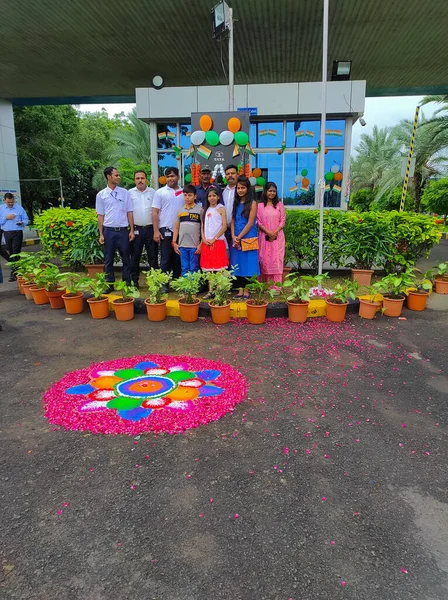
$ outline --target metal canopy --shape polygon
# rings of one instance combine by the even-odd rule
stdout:
[[[219,44],[211,40],[210,10],[215,0],[72,0],[20,0],[4,0],[1,4],[0,37],[0,97],[27,103],[49,100],[82,101],[133,100],[136,87],[149,87],[153,74],[162,73],[168,86],[227,84],[221,63],[221,54],[226,69],[226,44]],[[448,2],[438,0],[331,0],[329,23],[329,67],[334,59],[349,59],[353,60],[352,79],[367,80],[368,95],[447,93],[448,45],[445,40],[448,17]],[[235,22],[235,83],[266,83],[321,80],[322,0],[232,0]]]

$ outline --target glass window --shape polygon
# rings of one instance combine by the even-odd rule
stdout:
[[[158,149],[168,149],[175,145],[177,140],[177,130],[175,122],[170,124],[164,123],[157,123]]]
[[[252,161],[252,170],[258,167],[262,172],[261,176],[267,181],[272,181],[276,183],[279,197],[282,197],[282,157],[276,153],[262,153],[256,154],[256,157]]]
[[[187,149],[190,147],[191,143],[190,139],[191,129],[191,124],[187,124],[181,123],[180,126],[180,145],[183,149]]]
[[[284,152],[284,159],[285,185],[284,200],[285,205],[310,206],[315,206],[316,166],[316,155],[312,152]]]
[[[183,175],[182,180],[182,185],[185,181],[185,177],[186,175],[191,173],[192,157],[187,157],[187,155],[184,151],[182,154]]]
[[[344,147],[345,137],[345,120],[328,120],[326,123],[326,130],[325,143],[326,147]]]
[[[250,143],[255,148],[274,148],[278,149],[281,147],[283,139],[283,121],[279,122],[260,122],[252,123],[250,129]]]
[[[325,157],[324,166],[325,164],[325,181],[324,204],[325,207],[341,207],[341,196],[343,177],[343,162],[344,154],[343,150],[329,150]]]
[[[288,121],[286,128],[286,142],[287,148],[317,148],[320,137],[320,121]]]
[[[181,163],[177,160],[174,152],[158,152],[157,159],[158,157],[158,176],[160,177],[164,175],[164,170],[168,167],[175,167],[179,168]]]

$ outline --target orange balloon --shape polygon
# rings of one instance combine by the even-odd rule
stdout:
[[[164,176],[160,176],[158,180],[159,184],[164,185],[166,185],[166,177]]]
[[[241,123],[240,121],[237,117],[233,117],[228,120],[228,128],[231,132],[235,134],[236,133],[241,129]]]
[[[340,172],[338,172],[334,174],[334,180],[337,181],[341,181],[343,178],[343,174]]]
[[[262,174],[262,172],[260,168],[255,168],[252,173],[253,176],[256,177],[260,177]]]
[[[202,131],[206,132],[210,130],[212,128],[213,122],[210,116],[206,114],[202,115],[199,121],[200,127]]]
[[[302,186],[304,187],[308,187],[310,184],[310,180],[308,178],[304,177],[302,180]]]

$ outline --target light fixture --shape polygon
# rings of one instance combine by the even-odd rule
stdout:
[[[152,80],[152,86],[156,89],[158,90],[163,88],[165,84],[164,78],[160,75],[158,75],[158,74],[154,76]]]
[[[352,60],[343,60],[341,61],[333,61],[333,64],[331,78],[332,81],[342,81],[349,80],[351,74]]]
[[[226,29],[226,25],[228,12],[228,7],[225,1],[221,1],[213,8],[211,12],[212,28],[212,34],[214,39],[221,35]]]

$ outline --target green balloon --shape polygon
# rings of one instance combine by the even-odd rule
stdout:
[[[306,177],[308,173],[308,170],[306,169],[302,169],[301,174],[304,177]]]
[[[240,131],[236,133],[234,138],[236,143],[241,146],[245,146],[249,143],[249,138],[247,133],[243,131]]]
[[[256,178],[257,187],[258,186],[264,186],[266,183],[266,179],[264,177],[260,176]]]
[[[334,173],[333,173],[330,171],[325,174],[325,180],[328,181],[332,181],[334,178]]]
[[[217,132],[212,130],[206,132],[205,137],[206,142],[211,146],[217,146],[219,143],[219,136]]]
[[[192,179],[192,177],[191,173],[189,173],[185,175],[185,182],[187,183],[191,183]]]

